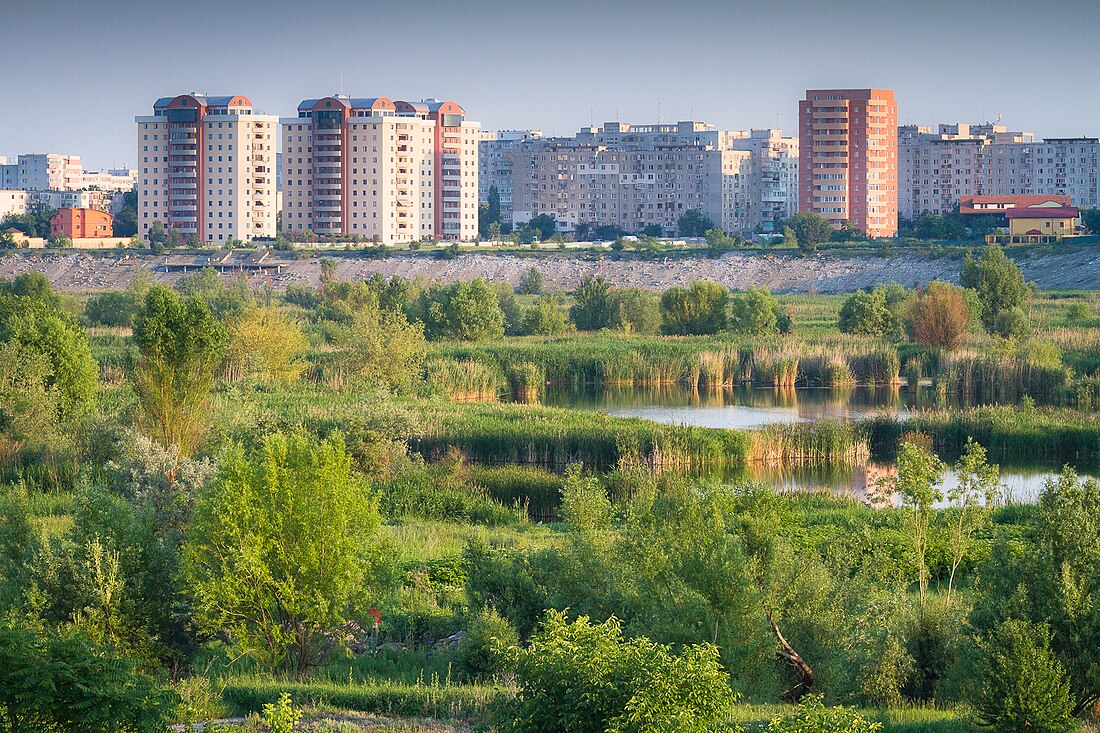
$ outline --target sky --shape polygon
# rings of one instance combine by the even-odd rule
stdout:
[[[902,125],[992,120],[1045,137],[1100,136],[1100,96],[1091,82],[1100,66],[1100,1],[1069,0],[1050,6],[1015,0],[756,0],[586,0],[451,0],[442,3],[423,0],[294,0],[144,0],[0,0],[4,27],[0,83],[0,156],[39,151],[78,154],[88,170],[136,163],[135,115],[149,115],[155,98],[196,91],[249,96],[258,112],[292,116],[299,100],[343,91],[353,96],[410,99],[436,97],[456,100],[486,130],[536,128],[550,135],[571,135],[583,126],[615,120],[644,124],[696,118],[729,130],[777,126],[794,131],[798,101],[808,88],[894,88]]]

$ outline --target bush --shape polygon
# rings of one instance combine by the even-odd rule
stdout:
[[[976,705],[977,719],[982,724],[1007,733],[1061,733],[1073,729],[1069,685],[1062,667],[1050,654],[1050,631],[1044,626],[1010,619],[1001,625],[981,646],[984,653],[983,684]]]
[[[559,307],[555,297],[548,295],[543,295],[539,300],[537,304],[524,312],[523,319],[522,332],[526,335],[556,336],[567,332],[570,328],[564,313]]]
[[[731,303],[730,329],[738,333],[754,336],[772,335],[781,331],[780,315],[785,316],[786,331],[789,332],[791,325],[789,316],[765,287],[757,288],[751,286],[746,293],[734,296]]]
[[[467,625],[465,636],[457,648],[457,661],[461,670],[472,679],[484,679],[492,677],[500,671],[505,657],[505,649],[519,644],[518,634],[511,624],[492,607],[486,607],[476,614]]]
[[[848,298],[840,309],[838,320],[838,327],[841,332],[845,333],[893,337],[901,334],[903,323],[903,307],[908,295],[904,289],[896,285],[877,287],[870,291],[858,291]]]
[[[540,271],[536,268],[532,267],[522,276],[517,289],[519,294],[532,295],[537,295],[542,294],[544,285],[543,277]]]
[[[674,335],[698,335],[715,334],[725,329],[727,324],[727,307],[729,295],[725,287],[716,282],[706,281],[695,281],[688,290],[681,288],[671,288],[663,292],[660,301],[663,333]]]
[[[1019,306],[1008,310],[1004,310],[997,314],[992,325],[991,332],[1006,339],[1024,340],[1030,335],[1031,329],[1027,317]]]
[[[820,696],[810,695],[800,702],[797,712],[791,715],[773,718],[768,726],[768,733],[875,733],[882,730],[882,723],[868,721],[853,708],[838,707],[825,707]]]
[[[928,284],[919,294],[908,312],[908,326],[912,339],[923,346],[952,350],[958,348],[962,343],[970,323],[971,315],[962,292],[957,288],[946,283],[936,281]]]
[[[1029,295],[1029,288],[1018,265],[1007,258],[1001,248],[995,246],[987,249],[977,258],[968,252],[961,274],[961,285],[976,291],[981,307],[979,315],[983,324],[988,329],[992,329],[999,313],[1020,307],[1026,302]]]
[[[525,650],[514,650],[517,695],[498,706],[497,730],[507,733],[556,733],[565,729],[576,733],[693,733],[711,730],[724,717],[735,698],[730,689],[727,675],[719,663],[716,647],[688,645],[679,653],[643,638],[624,640],[618,620],[614,617],[601,624],[592,624],[586,615],[569,624],[563,612],[551,611]]]

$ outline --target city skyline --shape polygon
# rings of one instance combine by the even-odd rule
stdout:
[[[961,7],[939,1],[902,9],[849,0],[824,6],[795,2],[760,5],[693,2],[677,4],[603,2],[597,5],[484,2],[460,8],[416,1],[394,6],[337,1],[323,6],[247,2],[231,6],[202,1],[182,7],[128,6],[113,0],[94,6],[68,2],[10,7],[7,52],[34,73],[6,74],[0,81],[0,93],[13,110],[30,107],[42,99],[53,100],[66,114],[45,116],[30,126],[20,114],[0,118],[0,155],[13,156],[25,151],[81,154],[87,168],[137,166],[129,121],[160,94],[195,92],[247,94],[261,112],[290,115],[300,99],[334,93],[458,99],[484,130],[537,128],[549,135],[569,135],[586,125],[618,120],[640,123],[697,119],[728,129],[778,127],[795,131],[798,101],[809,88],[891,88],[897,93],[899,125],[991,121],[1001,115],[1005,124],[1050,138],[1100,134],[1100,104],[1080,92],[1077,79],[1100,58],[1088,35],[1100,17],[1095,4],[1071,3],[1050,22],[1039,22],[1022,2],[977,2]],[[78,43],[44,43],[61,25],[80,34]],[[318,51],[320,36],[336,50],[330,57]],[[173,47],[182,45],[195,49],[190,58]],[[1043,104],[1034,89],[1058,103]]]

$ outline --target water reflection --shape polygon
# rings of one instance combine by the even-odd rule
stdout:
[[[896,465],[873,461],[862,465],[785,466],[765,464],[752,464],[745,466],[728,467],[697,473],[698,477],[727,482],[758,481],[773,486],[777,491],[792,492],[824,491],[840,496],[847,496],[863,501],[869,501],[878,494],[879,483],[896,475]],[[1005,486],[1004,497],[1008,503],[1034,503],[1038,498],[1047,480],[1058,478],[1060,467],[1040,465],[1001,465],[1001,483]],[[959,484],[953,471],[949,470],[943,476],[941,488],[945,494]],[[1100,471],[1091,466],[1078,469],[1082,477],[1100,478]]]
[[[870,388],[866,387],[835,389],[804,388],[775,390],[733,387],[712,391],[693,391],[677,385],[666,385],[658,387],[638,388],[631,386],[590,387],[585,389],[548,387],[542,401],[549,406],[602,411],[621,417],[636,417],[662,423],[733,429],[750,429],[777,423],[811,422],[832,419],[864,419],[883,412],[905,418],[912,409],[937,406],[930,389],[921,389],[912,394],[903,386]]]

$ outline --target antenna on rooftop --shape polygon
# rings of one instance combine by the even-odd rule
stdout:
[[[339,92],[342,97],[344,94],[344,86],[343,73],[340,74]]]
[[[663,117],[661,113],[661,104],[662,103],[658,102],[657,107],[657,121],[658,125],[663,123]]]

